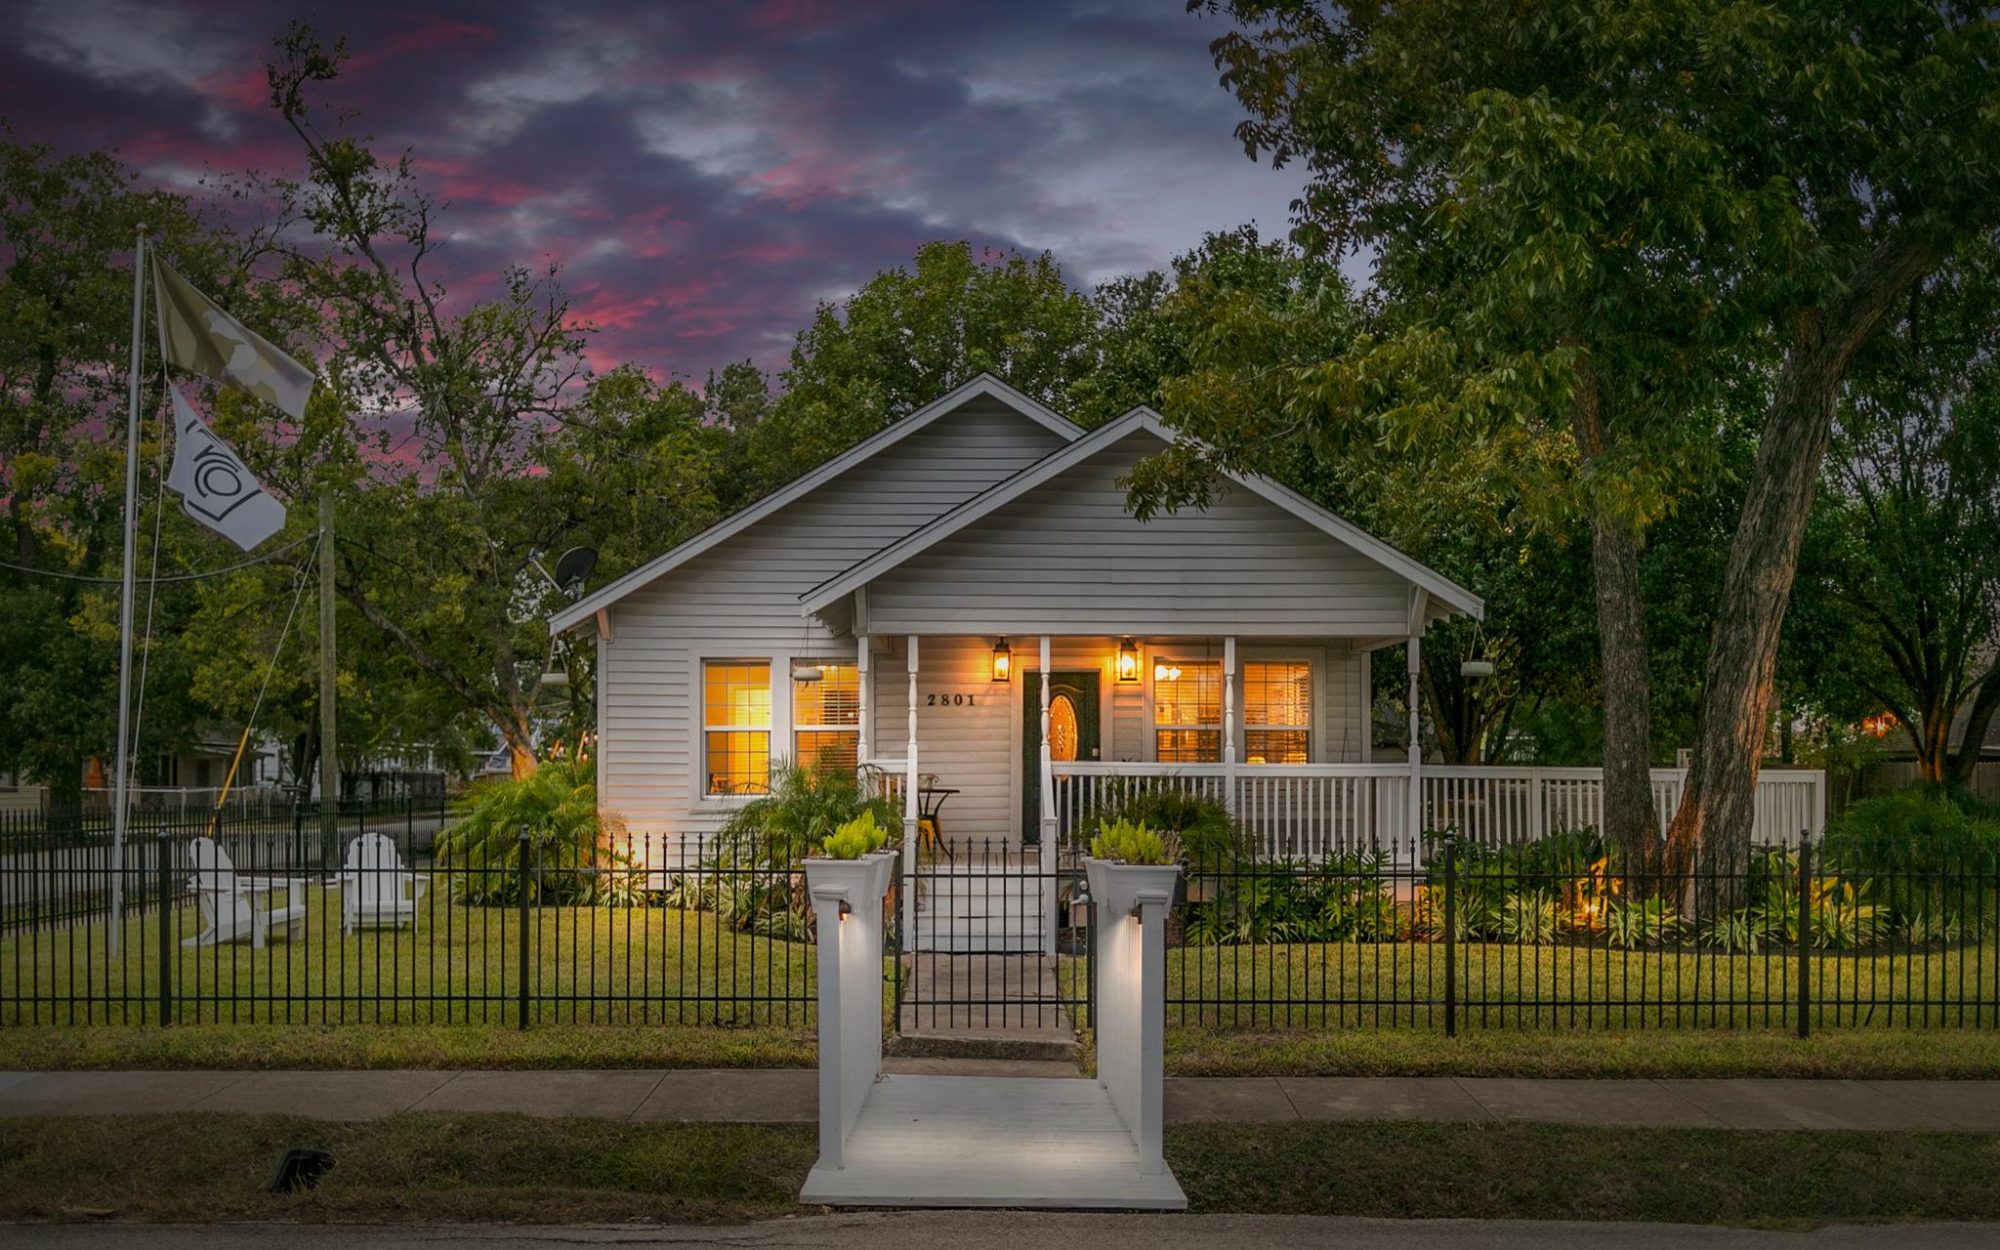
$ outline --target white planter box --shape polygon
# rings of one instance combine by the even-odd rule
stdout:
[[[878,905],[886,893],[895,868],[897,853],[889,848],[852,860],[809,858],[803,862],[810,895],[826,890],[835,890],[844,894],[852,910],[859,911],[865,902]]]
[[[1085,857],[1083,862],[1092,899],[1096,902],[1099,927],[1129,916],[1141,896],[1162,897],[1170,904],[1182,869],[1179,865],[1130,865],[1122,862]]]

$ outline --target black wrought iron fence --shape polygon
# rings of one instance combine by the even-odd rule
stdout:
[[[0,938],[0,1024],[257,1022],[480,1023],[522,1028],[537,1023],[812,1023],[813,927],[795,849],[779,844],[631,836],[579,846],[523,835],[459,845],[413,817],[398,825],[362,814],[345,825],[333,857],[325,855],[316,824],[237,830],[209,839],[201,830],[160,826],[130,841],[119,873],[102,843],[41,849],[14,844],[0,860],[0,894],[8,900],[9,924]]]
[[[1508,847],[1469,845],[1447,837],[1300,862],[1213,855],[1192,865],[1170,918],[1167,999],[1170,1022],[1224,1028],[1423,1028],[1452,1034],[1466,1028],[1780,1028],[1992,1026],[2000,1022],[2000,872],[1989,855],[1952,848],[1910,848],[1892,864],[1844,862],[1807,837],[1796,848],[1747,848],[1736,862],[1627,866],[1586,831]]]

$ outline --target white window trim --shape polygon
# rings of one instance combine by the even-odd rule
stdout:
[[[693,705],[693,740],[691,744],[692,790],[698,808],[725,810],[741,806],[761,796],[756,794],[713,794],[708,791],[707,733],[726,732],[742,727],[718,727],[712,730],[706,718],[707,668],[712,664],[766,664],[771,706],[768,746],[790,741],[790,699],[789,662],[787,657],[729,652],[696,654],[691,689]],[[776,750],[767,750],[767,760],[774,761],[782,756]],[[777,680],[781,670],[786,674],[785,681]]]
[[[1313,656],[1292,652],[1283,653],[1239,655],[1237,681],[1239,757],[1247,762],[1249,734],[1253,731],[1304,731],[1307,735],[1307,764],[1322,762],[1325,756],[1321,714],[1322,698],[1321,682],[1324,665]],[[1252,723],[1249,718],[1248,690],[1245,671],[1250,664],[1301,664],[1306,665],[1308,682],[1306,718],[1303,724]]]
[[[1223,657],[1178,657],[1166,652],[1156,652],[1142,657],[1146,699],[1145,709],[1146,721],[1145,758],[1148,763],[1159,763],[1159,735],[1162,730],[1193,730],[1212,731],[1216,734],[1218,754],[1216,760],[1202,763],[1218,764],[1222,762],[1223,732],[1221,684],[1218,685],[1218,719],[1213,724],[1163,725],[1158,721],[1158,699],[1154,669],[1155,665],[1178,666],[1184,670],[1193,665],[1210,664],[1216,668],[1219,684],[1225,680]]]
[[[857,668],[857,658],[851,654],[844,659],[822,654],[792,657],[786,665],[785,682],[788,727],[784,739],[787,749],[786,756],[795,764],[803,762],[797,759],[797,736],[804,732],[833,733],[848,733],[854,735],[858,760],[860,725],[857,712],[857,720],[852,724],[807,723],[798,718],[791,671],[799,664],[808,664],[822,667],[837,666],[849,668]],[[858,682],[868,675],[857,674],[857,693],[859,688]],[[772,718],[776,719],[775,699]]]

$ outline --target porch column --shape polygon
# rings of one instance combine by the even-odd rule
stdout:
[[[1054,876],[1057,862],[1056,841],[1058,836],[1051,737],[1051,691],[1052,649],[1050,637],[1044,634],[1040,639],[1039,655],[1040,735],[1040,833],[1037,847],[1041,881],[1039,904],[1042,920],[1042,951],[1046,957],[1053,958],[1056,953],[1057,927],[1057,899]]]
[[[919,640],[917,635],[907,635],[907,691],[908,695],[906,772],[903,811],[903,864],[906,884],[913,881],[917,863],[918,826],[920,807],[918,723],[918,688]],[[915,934],[915,890],[907,885],[903,892],[905,921],[904,933],[913,938]]]
[[[1409,734],[1408,756],[1409,784],[1407,827],[1414,853],[1419,853],[1423,815],[1423,802],[1421,768],[1420,698],[1421,634],[1411,632],[1407,641],[1409,684],[1408,718]]]
[[[857,718],[857,764],[867,764],[873,760],[873,725],[871,651],[871,638],[864,633],[857,636],[858,699]]]
[[[1225,788],[1224,803],[1227,810],[1234,815],[1237,807],[1237,767],[1239,759],[1236,725],[1236,702],[1237,676],[1236,637],[1228,636],[1224,640],[1223,683],[1223,755]]]
[[[1040,745],[1040,798],[1039,803],[1040,841],[1045,857],[1053,848],[1057,826],[1051,739],[1051,699],[1050,684],[1052,647],[1050,637],[1044,634],[1040,639],[1039,659]]]

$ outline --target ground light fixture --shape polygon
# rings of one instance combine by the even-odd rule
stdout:
[[[1139,658],[1136,644],[1132,638],[1126,637],[1121,641],[1118,651],[1116,663],[1116,680],[1122,683],[1133,683],[1139,680]]]
[[[991,680],[997,683],[1011,681],[1011,649],[1005,637],[1001,637],[992,649],[991,668]]]

